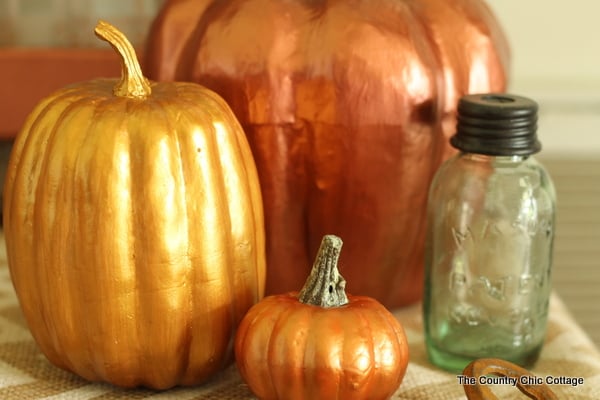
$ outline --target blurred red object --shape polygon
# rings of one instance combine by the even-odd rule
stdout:
[[[0,48],[0,107],[2,114],[0,121],[0,139],[12,139],[20,129],[26,118],[40,100],[55,91],[69,84],[100,77],[120,77],[120,68],[119,59],[115,55],[113,50],[107,47],[107,49],[25,48]]]

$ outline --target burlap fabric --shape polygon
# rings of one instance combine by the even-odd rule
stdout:
[[[18,305],[7,268],[3,236],[0,237],[0,400],[11,400],[44,399],[49,400],[72,399],[93,399],[98,400],[121,399],[185,400],[198,399],[224,400],[255,399],[232,366],[207,384],[193,388],[177,388],[163,392],[155,392],[143,389],[135,390],[123,390],[107,384],[93,384],[52,366],[39,351],[28,330]],[[533,372],[542,377],[582,377],[585,383],[577,386],[552,384],[551,388],[562,399],[600,399],[600,353],[570,315],[559,298],[552,295],[549,328],[547,339],[541,357]],[[456,375],[439,370],[428,363],[423,342],[421,311],[420,304],[394,312],[406,329],[410,345],[410,363],[403,383],[392,399],[422,399],[427,400],[466,399],[465,395]],[[522,399],[526,397],[509,385],[499,385],[492,388],[501,399]]]

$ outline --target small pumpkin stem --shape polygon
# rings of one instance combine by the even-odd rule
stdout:
[[[95,27],[95,34],[101,39],[109,43],[117,52],[121,58],[122,75],[120,80],[114,88],[113,92],[117,96],[122,97],[145,98],[151,94],[151,88],[148,80],[144,77],[133,47],[125,35],[112,25],[104,21],[100,20]]]
[[[316,257],[310,274],[298,297],[299,301],[306,304],[314,305],[328,308],[341,306],[349,302],[345,292],[345,288],[346,282],[340,274],[337,266],[340,252],[343,243],[341,239],[334,235],[325,235],[322,240],[319,250]]]

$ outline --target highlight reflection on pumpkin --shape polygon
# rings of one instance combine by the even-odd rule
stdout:
[[[482,0],[285,0],[168,0],[154,23],[148,40],[147,65],[150,77],[160,80],[187,80],[201,83],[223,96],[243,125],[257,163],[265,209],[268,260],[267,293],[280,293],[300,287],[323,235],[332,231],[344,237],[346,249],[340,263],[352,292],[374,297],[389,307],[408,304],[422,297],[425,205],[429,184],[435,170],[452,152],[447,140],[454,130],[456,102],[463,94],[479,92],[499,92],[505,89],[508,54],[506,40],[490,9]]]
[[[402,324],[382,305],[371,297],[347,295],[345,289],[346,281],[339,273],[337,265],[343,241],[335,235],[324,235],[310,274],[301,291],[269,296],[253,306],[241,322],[235,340],[236,363],[242,377],[256,396],[262,400],[388,400],[399,387],[405,375],[409,360],[408,342]]]
[[[87,379],[106,381],[124,387],[143,385],[158,389],[200,383],[232,361],[232,342],[237,325],[249,307],[263,297],[265,273],[263,212],[257,173],[247,141],[234,115],[220,96],[194,83],[154,83],[144,79],[130,44],[115,28],[101,21],[96,28],[97,34],[112,44],[123,58],[124,74],[121,80],[102,79],[71,85],[44,99],[33,111],[18,136],[11,155],[4,194],[4,224],[10,273],[23,311],[34,338],[50,361]]]

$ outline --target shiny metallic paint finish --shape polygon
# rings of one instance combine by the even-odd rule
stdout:
[[[262,400],[357,400],[361,399],[384,400],[389,399],[400,385],[408,365],[408,342],[402,326],[383,306],[372,298],[348,295],[349,303],[338,307],[327,308],[300,303],[297,291],[292,293],[269,296],[251,308],[241,323],[235,341],[236,362],[240,373],[255,395]]]
[[[159,389],[200,383],[232,361],[233,339],[238,324],[247,310],[263,296],[265,275],[264,222],[258,178],[249,146],[242,130],[227,104],[215,93],[193,83],[156,83],[138,79],[142,92],[126,89],[134,72],[123,80],[103,79],[74,84],[49,96],[34,109],[15,142],[9,163],[4,194],[4,225],[10,274],[31,333],[49,361],[92,381],[106,381],[126,388],[141,385]],[[127,70],[132,60],[124,61]]]
[[[146,65],[153,80],[188,80],[198,82],[223,95],[244,127],[259,171],[265,211],[267,238],[267,293],[279,293],[299,288],[308,272],[309,261],[325,233],[343,236],[346,245],[340,268],[349,283],[348,292],[374,297],[389,307],[405,305],[422,298],[425,205],[429,185],[436,168],[453,153],[447,141],[454,131],[456,103],[463,94],[505,91],[509,55],[506,40],[491,10],[481,0],[303,0],[236,0],[226,1],[168,0],[155,21],[148,39]]]

